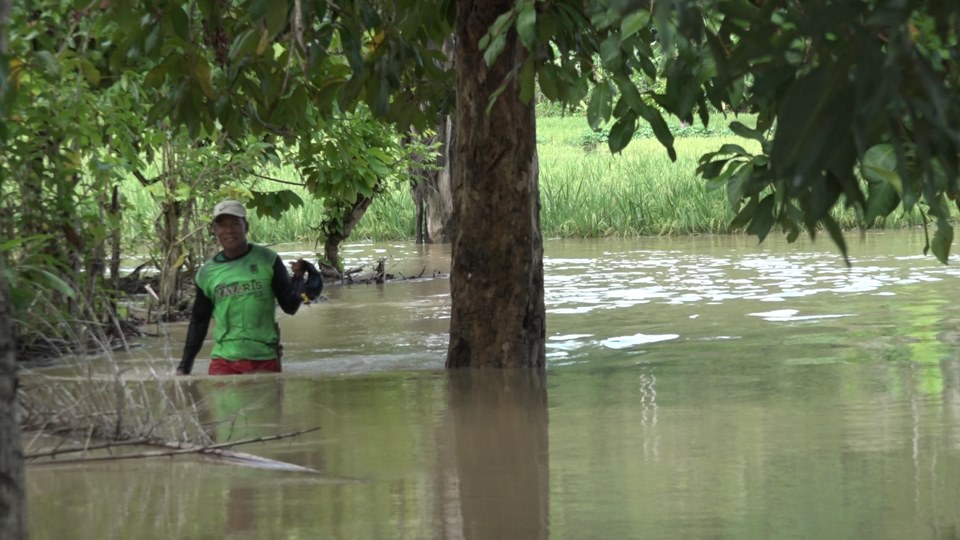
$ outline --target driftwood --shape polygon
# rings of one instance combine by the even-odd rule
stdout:
[[[198,445],[149,439],[109,442],[93,446],[88,444],[81,446],[64,449],[58,448],[52,450],[24,455],[25,462],[31,466],[75,464],[83,464],[92,462],[163,457],[171,457],[179,455],[194,454],[211,457],[224,462],[251,467],[298,472],[320,473],[316,469],[271,459],[243,452],[237,452],[229,449],[237,446],[283,439],[297,436],[321,429],[318,427],[294,432],[209,445]],[[64,459],[55,459],[61,455],[85,452],[93,450],[108,450],[125,446],[141,446],[160,447],[164,449],[132,453],[89,456]],[[40,458],[53,458],[42,461],[32,461]]]

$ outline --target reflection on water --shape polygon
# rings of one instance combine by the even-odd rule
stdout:
[[[890,232],[851,239],[851,269],[827,243],[787,245],[772,238],[760,247],[750,238],[712,237],[545,243],[548,373],[444,371],[449,292],[446,279],[414,280],[378,286],[327,287],[327,300],[280,319],[285,343],[285,373],[226,380],[194,377],[189,386],[209,407],[201,419],[218,442],[321,426],[320,430],[295,438],[237,449],[317,469],[316,475],[239,468],[188,458],[28,470],[32,538],[704,538],[960,538],[960,360],[960,309],[954,299],[959,270],[919,256],[921,235]],[[448,254],[443,246],[356,246],[347,249],[348,267],[391,256],[392,271],[409,275],[447,270]],[[168,339],[152,340],[121,360],[131,377],[148,373],[147,364],[173,367],[183,338],[183,326],[174,326]],[[288,258],[304,249],[296,245],[281,253]]]

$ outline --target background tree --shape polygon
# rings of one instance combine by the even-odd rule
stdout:
[[[543,367],[545,362],[545,312],[543,292],[543,247],[540,226],[540,211],[534,106],[529,96],[522,100],[520,78],[509,78],[516,66],[525,64],[531,56],[515,32],[506,32],[496,42],[501,54],[489,65],[480,46],[481,38],[500,16],[512,8],[513,0],[475,2],[458,0],[455,62],[457,73],[456,145],[453,182],[455,227],[452,249],[450,338],[447,367]]]
[[[11,315],[11,304],[7,287],[7,272],[3,259],[0,255],[0,530],[12,540],[18,540],[27,537],[25,486],[16,400],[17,379]],[[12,91],[7,82],[8,66],[8,19],[11,7],[10,0],[0,0],[0,143],[6,142],[5,120],[5,106]]]
[[[757,114],[757,125],[730,124],[737,134],[760,143],[760,152],[747,151],[743,146],[727,145],[704,157],[700,171],[711,188],[726,188],[731,203],[739,212],[733,224],[762,239],[777,225],[794,240],[804,228],[813,236],[823,227],[845,254],[845,241],[829,210],[839,203],[857,208],[868,227],[900,206],[908,210],[919,204],[936,222],[936,234],[928,246],[940,260],[946,262],[953,236],[949,201],[957,195],[957,99],[958,6],[953,3],[913,1],[846,2],[841,0],[764,2],[737,0],[698,2],[667,0],[642,6],[620,1],[518,3],[490,30],[488,52],[494,57],[500,42],[513,30],[539,52],[534,61],[517,67],[512,74],[530,96],[535,79],[546,97],[572,105],[586,98],[588,122],[595,130],[610,122],[610,151],[617,152],[628,145],[640,121],[647,122],[673,158],[673,137],[662,117],[665,112],[690,123],[696,115],[706,125],[712,115],[738,111]]]
[[[449,113],[441,114],[433,135],[427,141],[428,145],[436,144],[437,150],[436,168],[428,168],[417,164],[413,172],[415,180],[412,188],[415,207],[415,240],[418,244],[431,243],[446,243],[451,241],[455,225],[453,221],[453,197],[452,182],[455,141],[455,117]],[[454,47],[452,35],[443,41],[442,50],[447,59],[443,66],[446,71],[454,69],[453,61]]]

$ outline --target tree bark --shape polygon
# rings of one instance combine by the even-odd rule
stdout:
[[[453,158],[453,147],[455,143],[455,131],[453,117],[446,114],[437,128],[437,134],[428,140],[427,144],[440,143],[438,162],[439,170],[413,170],[414,174],[420,178],[413,188],[413,196],[416,207],[416,244],[446,243],[451,241],[453,234],[453,194],[452,190]]]
[[[416,240],[417,244],[434,243],[449,243],[452,239],[454,230],[452,181],[454,158],[454,150],[456,142],[455,117],[449,114],[443,116],[436,127],[436,133],[427,143],[439,143],[439,156],[436,164],[439,170],[413,171],[420,179],[415,185],[413,194],[416,205]],[[443,66],[446,71],[454,67],[454,42],[452,37],[445,40],[441,48],[447,60]]]
[[[492,67],[487,67],[477,43],[500,14],[513,7],[513,0],[458,0],[455,61],[457,74],[457,120],[455,162],[453,174],[455,231],[452,246],[451,291],[451,330],[446,367],[544,367],[545,357],[545,310],[543,292],[543,248],[539,216],[540,208],[536,154],[536,128],[533,104],[521,103],[517,81],[510,83],[487,112],[489,101],[511,70],[528,55],[511,29],[502,53]]]
[[[22,458],[20,443],[20,434],[16,403],[16,366],[14,353],[15,347],[12,335],[12,320],[11,305],[2,260],[0,260],[0,532],[4,539],[18,540],[26,537],[26,507]],[[0,0],[0,18],[3,13],[3,0]]]
[[[455,123],[452,116],[446,115],[438,128],[438,140],[441,145],[438,164],[442,169],[433,173],[428,184],[429,188],[424,193],[425,200],[424,217],[426,243],[445,243],[451,241],[455,225],[453,217],[453,198],[452,187],[453,165],[453,150],[456,140]]]
[[[324,241],[324,256],[327,263],[342,271],[342,265],[340,260],[339,249],[342,243],[348,238],[352,231],[359,222],[373,201],[374,198],[358,195],[356,200],[350,209],[345,215],[343,224],[339,232],[330,233]]]

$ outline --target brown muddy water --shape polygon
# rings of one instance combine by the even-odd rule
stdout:
[[[28,468],[29,516],[33,539],[422,539],[600,539],[645,538],[960,539],[960,258],[947,267],[922,254],[922,233],[910,231],[849,235],[852,268],[847,268],[830,242],[767,240],[722,236],[545,242],[548,368],[544,377],[524,372],[446,372],[443,367],[449,319],[449,282],[444,278],[327,288],[325,301],[280,318],[285,346],[284,374],[214,380],[202,375],[183,380],[191,392],[209,400],[204,421],[236,415],[237,421],[215,427],[216,441],[237,440],[319,426],[320,430],[297,437],[237,449],[318,470],[312,474],[249,468],[186,457]],[[444,246],[364,244],[346,247],[347,266],[368,265],[385,256],[389,271],[410,275],[448,271],[450,254]],[[117,358],[129,377],[146,377],[151,369],[172,373],[181,349],[185,325],[174,325]],[[309,250],[309,246],[275,246],[287,260]],[[207,346],[195,370],[205,374]]]

